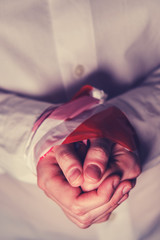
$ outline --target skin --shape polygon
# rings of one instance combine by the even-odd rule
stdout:
[[[75,144],[69,144],[57,146],[42,159],[39,162],[37,166],[37,174],[38,186],[44,191],[46,195],[58,204],[62,209],[67,217],[80,228],[86,228],[95,223],[99,223],[108,220],[111,213],[118,205],[128,198],[129,191],[134,187],[136,179],[141,172],[139,160],[137,156],[118,144],[113,143],[107,139],[91,139],[89,147],[82,143],[81,143],[79,149],[75,148]]]

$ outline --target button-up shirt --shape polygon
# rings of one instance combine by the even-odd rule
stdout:
[[[0,185],[2,199],[1,203],[2,209],[1,213],[0,238],[5,239],[71,239],[111,239],[146,240],[159,239],[159,203],[160,197],[158,191],[160,186],[158,171],[160,167],[159,151],[160,136],[159,132],[160,126],[160,72],[158,68],[160,61],[160,32],[158,28],[160,24],[160,0],[137,0],[133,1],[125,0],[116,1],[110,0],[83,0],[79,1],[61,0],[34,0],[20,1],[0,0],[0,153],[1,157],[0,162],[1,171],[9,173],[13,178],[2,176]],[[45,110],[52,105],[67,101],[83,84],[89,84],[104,90],[108,95],[109,104],[116,106],[124,112],[136,130],[140,145],[140,155],[144,162],[143,172],[140,177],[136,188],[127,204],[122,205],[109,223],[105,223],[89,230],[79,230],[63,216],[59,210],[47,200],[42,197],[35,186],[15,180],[14,178],[28,182],[33,182],[37,179],[27,167],[24,153],[33,124]],[[59,224],[64,221],[63,226],[59,228]]]

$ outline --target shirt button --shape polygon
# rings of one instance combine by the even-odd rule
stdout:
[[[79,64],[79,65],[76,66],[75,71],[75,76],[79,78],[83,76],[84,74],[84,70],[85,72],[84,66]]]

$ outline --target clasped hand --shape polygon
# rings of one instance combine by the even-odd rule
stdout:
[[[45,193],[45,194],[59,205],[69,219],[81,228],[86,228],[95,223],[103,222],[107,220],[114,209],[121,203],[128,198],[129,191],[134,187],[137,178],[141,171],[138,157],[133,153],[127,150],[119,144],[114,143],[106,139],[90,139],[87,144],[82,142],[78,143],[66,144],[54,147],[44,158],[40,160],[37,166],[37,173],[38,185]]]

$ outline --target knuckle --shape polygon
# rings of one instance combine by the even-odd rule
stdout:
[[[76,217],[81,227],[82,228],[86,228],[91,225],[92,221],[92,218],[89,213],[85,213],[87,212],[81,207],[82,206],[72,205],[71,209],[73,214],[77,216]]]
[[[109,213],[104,219],[104,222],[108,221],[110,217]]]
[[[40,189],[44,190],[45,188],[44,180],[41,178],[37,178],[37,184]]]
[[[137,178],[141,173],[141,169],[138,165],[135,170]]]
[[[84,223],[79,223],[77,224],[79,228],[84,229],[88,228],[89,226],[90,228],[90,225],[82,224]]]
[[[52,186],[53,180],[52,178],[48,178],[44,180],[43,185],[45,190],[50,191],[52,189],[53,191],[53,184]]]
[[[77,216],[83,216],[85,214],[85,210],[80,206],[74,204],[74,205],[71,206],[71,210],[73,213],[74,214]]]
[[[109,220],[110,216],[110,214],[109,214],[103,218],[102,221],[103,222],[105,222]]]
[[[58,160],[59,160],[59,164],[62,164],[66,161],[71,158],[71,156],[70,152],[67,152],[64,150],[60,152]]]
[[[96,155],[95,154],[96,158],[101,159],[107,158],[106,157],[106,153],[103,148],[97,146],[94,146],[93,148],[92,146],[92,150]]]
[[[79,217],[79,219],[78,219],[80,223],[84,225],[84,226],[88,226],[92,225],[93,221],[94,223],[95,216],[91,216],[93,215],[90,213],[88,213],[84,215]]]
[[[140,167],[136,165],[134,168],[135,169],[132,169],[129,175],[131,176],[128,176],[132,179],[133,178],[137,178],[141,173],[141,168]]]
[[[92,224],[92,220],[90,218],[86,217],[80,217],[79,219],[79,223],[81,227],[81,228],[85,229],[83,228],[87,228]]]
[[[110,208],[113,208],[118,204],[116,199],[113,198],[110,202]]]
[[[69,151],[63,150],[60,151],[60,156],[62,159],[66,158],[70,158],[70,154],[71,155]]]
[[[100,219],[95,222],[96,223],[101,223],[105,222],[109,220],[110,214],[107,214],[107,215]]]

